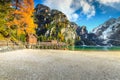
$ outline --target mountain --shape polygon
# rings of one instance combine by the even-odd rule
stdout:
[[[74,23],[69,21],[70,20],[68,20],[66,15],[60,11],[54,9],[50,9],[50,8],[44,5],[40,4],[38,4],[35,8],[36,12],[35,13],[36,22],[38,25],[38,27],[36,31],[37,31],[37,35],[39,36],[39,41],[55,40],[64,42],[68,42],[73,43],[76,38],[79,37],[79,35],[78,37],[76,32],[77,26],[78,25]]]
[[[38,4],[35,8],[36,12],[35,13],[36,23],[38,24],[37,33],[38,37],[39,35],[39,41],[55,40],[59,41],[66,42],[69,44],[82,45],[97,45],[97,41],[98,43],[96,35],[93,33],[88,33],[87,27],[85,26],[78,26],[76,23],[72,22],[71,22],[68,20],[66,15],[60,11],[54,9],[50,9],[50,8],[44,5],[40,4]]]
[[[94,29],[93,28],[93,32],[99,39],[104,45],[110,45],[119,46],[120,44],[120,16],[119,18],[115,19],[117,18],[112,18],[107,21]]]

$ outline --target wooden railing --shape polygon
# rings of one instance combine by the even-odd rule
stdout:
[[[19,43],[17,43],[5,41],[0,41],[0,52],[3,51],[1,52],[7,51],[19,49],[24,49],[22,48],[26,49],[24,48],[33,49],[67,49],[67,45],[65,43],[59,42],[55,43],[47,42],[39,42],[35,44]]]
[[[4,52],[13,50],[25,48],[24,47],[21,43],[16,43],[8,41],[0,41],[0,52]]]
[[[37,49],[64,49],[68,46],[66,44],[61,42],[57,43],[45,42],[39,42],[36,44],[26,44],[26,48]]]

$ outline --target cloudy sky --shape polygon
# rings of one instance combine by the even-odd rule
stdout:
[[[87,26],[88,30],[90,31],[95,27],[99,26],[101,24],[105,21],[111,18],[116,18],[120,17],[120,0],[34,0],[36,6],[38,3],[43,4],[48,6],[52,9],[57,9],[61,11],[66,14],[69,20],[73,22],[75,22],[80,26],[84,25]]]

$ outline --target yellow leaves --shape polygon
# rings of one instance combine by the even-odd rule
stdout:
[[[63,35],[60,37],[62,42],[63,40],[64,42],[64,36]]]
[[[15,25],[17,25],[18,34],[22,34],[27,33],[25,34],[33,33],[34,34],[35,33],[35,29],[37,25],[35,24],[33,18],[30,16],[33,16],[34,8],[34,4],[33,0],[25,0],[21,1],[18,3],[17,4],[18,9],[13,12],[14,18],[14,20],[8,23],[8,26]]]
[[[63,34],[59,33],[58,32],[58,36],[62,42],[63,40],[64,42],[64,38]]]
[[[20,29],[18,29],[17,32],[17,36],[19,36],[21,34],[25,34],[24,30]]]

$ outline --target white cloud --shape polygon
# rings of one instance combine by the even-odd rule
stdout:
[[[61,11],[67,15],[68,19],[70,19],[71,21],[72,17],[73,13],[74,15],[75,10],[70,7],[72,3],[72,0],[45,0],[44,4],[48,6],[53,9],[57,9]]]
[[[79,14],[77,13],[76,12],[76,11],[81,9],[81,11],[80,12],[82,12],[85,16],[86,14],[87,18],[89,18],[95,15],[95,9],[93,5],[89,3],[85,0],[45,0],[44,3],[46,5],[53,9],[57,9],[61,11],[66,14],[69,20],[74,21],[75,21],[80,17],[80,13]],[[88,0],[91,1],[93,0]]]
[[[110,6],[118,10],[120,10],[120,0],[97,0],[98,2],[105,5]]]
[[[87,18],[89,18],[95,15],[95,10],[94,6],[90,5],[89,3],[84,0],[85,1],[82,0],[80,3],[82,7],[83,5],[82,10],[85,15],[87,15]]]
[[[100,2],[105,4],[110,3],[119,3],[120,1],[120,0],[99,0]]]
[[[77,21],[77,20],[79,17],[79,15],[75,13],[73,14],[72,14],[71,18],[73,21]]]

